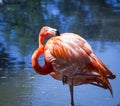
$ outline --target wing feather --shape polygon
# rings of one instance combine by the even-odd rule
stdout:
[[[64,36],[66,37],[65,35],[63,36],[58,39],[54,40],[53,45],[52,44],[53,49],[51,50],[51,54],[56,57],[63,60],[71,62],[76,62],[74,61],[79,62],[82,64],[84,64],[90,62],[90,60],[88,56],[87,55],[91,53],[91,50],[87,50],[87,53],[83,48],[83,47],[86,48],[83,46],[87,46],[84,44],[86,44],[85,40],[81,45],[81,40],[78,40],[77,37],[73,38],[68,38],[70,37],[66,38],[64,38]],[[66,41],[65,39],[66,39],[68,40]]]
[[[60,62],[63,61],[67,64],[67,63],[70,64],[77,64],[75,65],[82,69],[83,66],[89,64],[91,64],[91,60],[89,56],[93,52],[90,46],[83,38],[78,35],[70,33],[69,32],[69,36],[68,37],[68,33],[65,33],[59,37],[54,37],[50,39],[47,43],[45,47],[45,50],[47,50],[45,54],[47,56],[45,56],[48,61],[52,62],[52,60],[55,60]],[[62,64],[57,62],[56,64]],[[53,59],[50,59],[51,58]]]

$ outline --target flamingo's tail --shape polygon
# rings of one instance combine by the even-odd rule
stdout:
[[[112,73],[105,65],[101,60],[94,55],[92,57],[92,62],[94,66],[97,70],[97,74],[98,73],[100,77],[96,78],[96,81],[99,86],[103,86],[103,88],[108,89],[109,89],[109,92],[110,90],[112,97],[113,95],[112,88],[108,79],[112,79],[116,78],[115,74]]]

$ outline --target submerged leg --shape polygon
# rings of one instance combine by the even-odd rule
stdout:
[[[72,81],[71,85],[69,85],[70,92],[71,98],[71,105],[69,106],[74,106],[74,96],[73,98],[74,94],[74,90],[73,87],[74,89],[73,82],[73,78]]]

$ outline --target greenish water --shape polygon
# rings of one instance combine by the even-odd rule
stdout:
[[[48,1],[43,0],[39,1],[35,0],[34,1],[30,0],[8,0],[10,1],[5,0],[0,6],[0,106],[68,106],[70,102],[70,98],[68,86],[66,85],[63,86],[62,82],[54,80],[53,78],[48,75],[46,76],[39,75],[35,73],[31,66],[31,56],[33,52],[38,46],[38,35],[39,31],[42,26],[47,25],[58,29],[62,33],[67,32],[71,32],[79,34],[85,38],[91,45],[93,49],[96,54],[107,66],[110,70],[116,74],[117,78],[114,80],[110,80],[113,91],[114,96],[112,97],[108,91],[91,85],[84,85],[75,87],[75,102],[76,106],[117,106],[120,102],[120,84],[119,86],[120,78],[120,73],[119,69],[120,61],[120,15],[120,4],[115,0],[102,0],[97,3],[97,0],[89,1],[78,0],[72,1],[64,1],[64,2],[60,0]],[[42,56],[39,60],[42,65],[44,62]]]

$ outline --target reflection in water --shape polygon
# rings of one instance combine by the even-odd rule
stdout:
[[[113,87],[114,97],[112,99],[108,92],[92,86],[81,86],[75,88],[76,96],[75,101],[78,106],[80,105],[89,106],[89,103],[94,106],[98,105],[107,106],[111,105],[112,106],[116,106],[120,101],[120,96],[118,95],[119,89],[118,84],[120,81],[120,74],[118,71],[120,62],[119,61],[120,53],[119,55],[120,49],[120,29],[119,31],[120,25],[120,2],[117,0],[102,0],[98,2],[97,0],[92,1],[80,0],[63,1],[59,0],[49,1],[40,0],[42,1],[33,0],[35,1],[29,0],[3,0],[3,2],[0,1],[0,86],[0,106],[10,106],[11,104],[14,106],[66,106],[69,102],[69,98],[67,86],[62,86],[60,82],[54,80],[48,76],[41,76],[36,74],[31,67],[31,56],[33,52],[37,47],[38,43],[37,42],[38,38],[39,30],[42,26],[47,25],[59,29],[60,33],[67,32],[72,32],[80,34],[89,41],[96,53],[117,76],[117,80],[111,81]],[[43,63],[42,57],[40,57],[40,61]],[[88,103],[86,101],[86,97],[90,97],[87,99]],[[63,101],[63,103],[60,102]]]
[[[18,72],[9,71],[9,76],[7,77],[0,77],[0,85],[1,83],[0,90],[0,106],[10,106],[12,103],[12,106],[23,106],[25,103],[26,105],[27,106],[29,105],[29,103],[28,101],[32,101],[30,99],[30,96],[32,88],[32,79],[31,81],[32,77],[33,79],[32,72],[29,73],[25,71],[16,71]]]

